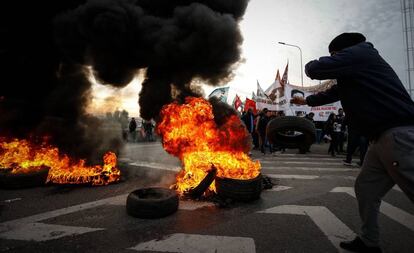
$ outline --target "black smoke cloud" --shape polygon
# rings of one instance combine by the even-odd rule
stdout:
[[[189,95],[200,95],[199,89],[193,87],[192,80],[202,80],[214,86],[223,83],[231,78],[235,64],[240,61],[240,47],[242,40],[238,24],[246,9],[249,0],[89,0],[54,1],[42,3],[27,0],[3,2],[0,11],[0,31],[2,35],[0,42],[0,135],[26,138],[32,136],[51,135],[51,141],[65,152],[78,157],[87,158],[102,154],[98,151],[115,148],[120,144],[117,138],[103,140],[102,122],[86,114],[85,109],[90,99],[91,85],[85,74],[85,66],[91,66],[95,77],[102,83],[122,88],[129,83],[139,71],[145,71],[145,78],[139,98],[142,117],[148,119],[157,117],[161,107],[175,99],[179,99]]]
[[[94,74],[101,82],[121,87],[129,83],[139,69],[146,69],[146,77],[139,97],[140,111],[142,117],[148,119],[157,117],[161,107],[174,99],[170,90],[174,89],[179,96],[198,95],[191,87],[191,80],[200,79],[212,85],[217,85],[231,78],[234,64],[240,61],[240,47],[242,40],[238,24],[247,6],[248,0],[193,0],[139,0],[135,1],[123,0],[95,0],[90,1],[76,9],[58,17],[55,23],[57,43],[68,59],[79,63],[93,66]]]

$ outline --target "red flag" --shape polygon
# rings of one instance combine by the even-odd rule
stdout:
[[[284,84],[287,84],[288,80],[288,64],[290,63],[287,63],[284,73],[282,77],[281,83],[282,87],[286,85]]]
[[[241,106],[242,106],[242,102],[239,96],[238,97],[237,93],[234,101],[234,106],[236,110]]]
[[[250,109],[252,109],[254,114],[257,114],[256,103],[256,102],[250,99],[246,98],[244,109],[245,113],[246,112]]]

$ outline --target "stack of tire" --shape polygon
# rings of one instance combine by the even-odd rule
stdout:
[[[165,217],[172,214],[177,211],[179,204],[179,198],[176,192],[171,189],[153,187],[155,188],[144,188],[133,191],[127,196],[126,209],[128,214],[134,217],[146,219],[152,219]],[[259,199],[262,189],[262,176],[260,175],[255,178],[248,180],[240,180],[215,177],[215,183],[218,197],[226,200],[229,199],[236,201],[247,202],[253,201]],[[207,180],[211,185],[210,177],[212,176],[206,176]],[[203,188],[207,189],[209,185],[206,187],[202,184]]]
[[[310,146],[315,142],[316,134],[316,130],[314,125],[311,121],[304,118],[293,116],[282,116],[274,119],[269,122],[267,126],[267,139],[274,145],[284,148],[299,149],[300,153],[304,153],[309,150]]]

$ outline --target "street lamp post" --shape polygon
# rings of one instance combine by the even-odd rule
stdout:
[[[300,52],[301,64],[301,82],[303,88],[303,67],[302,52],[301,48],[299,46],[290,44],[283,42],[277,42],[282,45],[294,47],[298,48]]]

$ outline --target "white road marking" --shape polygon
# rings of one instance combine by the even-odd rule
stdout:
[[[307,180],[318,179],[319,177],[320,176],[312,175],[294,175],[276,174],[267,174],[265,175],[271,178],[282,179],[302,179]]]
[[[158,163],[146,162],[132,162],[134,163],[129,163],[129,165],[141,167],[145,167],[153,169],[161,170],[172,171],[177,172],[181,170],[181,167],[177,166],[162,164]]]
[[[270,164],[277,165],[281,164],[282,165],[311,165],[328,166],[332,166],[330,165],[337,166],[341,165],[343,164],[338,161],[339,162],[319,162],[301,161],[281,161],[276,160],[272,161],[261,161],[261,163],[266,164]]]
[[[409,214],[409,213],[386,202],[382,201],[380,208],[380,212],[397,222],[408,228],[413,231],[414,231],[414,215]],[[346,193],[351,196],[355,198],[355,193],[353,188],[351,187],[336,187],[330,192],[339,193]]]
[[[351,176],[335,175],[322,175],[321,178],[324,179],[339,179],[350,180],[355,181],[356,179],[356,177],[355,176]]]
[[[89,209],[104,205],[116,205],[125,206],[128,194],[124,194],[116,196],[86,203],[46,212],[22,218],[0,223],[0,238],[7,239],[26,240],[43,241],[55,239],[69,235],[82,234],[101,230],[105,230],[102,228],[97,228],[79,227],[58,225],[39,223],[41,221],[72,213]],[[199,208],[216,206],[212,203],[208,202],[180,201],[179,210],[195,210]]]
[[[77,205],[67,207],[34,215],[14,220],[4,222],[0,224],[0,226],[3,225],[21,224],[38,222],[44,220],[64,215],[92,208],[103,205],[111,205],[111,204],[126,198],[127,194],[122,194],[124,195],[120,195],[112,197],[91,202],[84,203]]]
[[[15,199],[11,199],[3,200],[4,203],[9,203],[22,200],[22,198],[13,198]]]
[[[118,160],[120,162],[127,163],[132,162],[132,159],[127,157],[119,157]]]
[[[395,190],[401,192],[403,192],[401,188],[397,185],[396,185],[392,188]]]
[[[272,157],[260,157],[259,160],[262,161],[270,162],[287,161],[307,161],[305,160],[314,161],[316,160],[321,161],[327,161],[329,162],[336,161],[339,163],[343,162],[340,159],[336,158],[318,158],[312,157],[314,158],[306,157],[286,157],[274,156]]]
[[[256,252],[254,240],[252,238],[205,235],[187,234],[177,233],[160,240],[157,239],[141,243],[129,249],[139,251],[175,252],[184,253],[254,253]]]
[[[289,157],[306,158],[328,158],[335,159],[335,158],[329,155],[311,154],[288,154],[284,153],[282,154],[274,154],[273,157]],[[337,159],[343,157],[344,157],[344,155],[343,155],[336,156]]]
[[[271,188],[273,189],[268,189],[264,191],[269,191],[276,192],[288,190],[292,188],[293,187],[285,186],[277,186],[275,187]]]
[[[127,148],[142,147],[162,147],[162,144],[159,142],[155,142],[157,143],[131,143],[131,145],[127,146]]]
[[[81,204],[64,208],[46,212],[22,218],[0,223],[0,238],[9,239],[42,241],[51,240],[70,235],[81,234],[102,230],[102,228],[74,227],[70,226],[56,225],[40,223],[38,222],[40,221],[88,209],[103,205],[108,205],[119,202],[123,199],[125,204],[126,194],[91,202]]]
[[[44,241],[56,239],[67,236],[74,235],[78,235],[101,230],[105,230],[102,228],[96,228],[80,227],[57,225],[48,224],[40,223],[28,223],[17,226],[15,226],[11,229],[7,231],[0,234],[0,238],[5,239],[19,240],[34,241]]]
[[[284,214],[305,215],[309,216],[312,220],[321,230],[328,238],[331,242],[338,250],[340,252],[349,252],[340,248],[339,245],[340,241],[352,240],[355,236],[355,233],[333,214],[330,210],[323,206],[307,206],[285,205],[270,208],[257,213],[278,214]]]
[[[179,205],[179,209],[182,210],[190,210],[192,211],[200,208],[209,207],[215,207],[215,204],[210,202],[192,201],[180,201]]]
[[[262,166],[262,169],[265,170],[293,170],[312,171],[316,171],[321,172],[325,171],[334,172],[359,172],[358,170],[347,168],[324,168],[306,167],[272,167]]]

